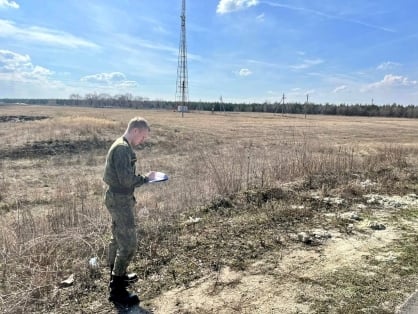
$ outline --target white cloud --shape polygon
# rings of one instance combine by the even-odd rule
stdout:
[[[257,0],[221,0],[218,4],[216,12],[219,14],[224,14],[243,9],[253,6],[257,5],[259,1]]]
[[[85,76],[80,79],[80,81],[89,83],[97,85],[117,87],[124,88],[133,88],[138,86],[137,82],[133,81],[127,80],[125,74],[124,74],[120,72],[113,72],[109,73],[100,73],[92,75]]]
[[[252,72],[248,69],[244,68],[240,70],[239,73],[240,76],[248,76],[252,74]]]
[[[80,79],[82,81],[101,84],[103,83],[110,84],[123,81],[126,80],[126,76],[123,73],[119,72],[113,72],[109,73],[100,73],[92,75],[85,76]]]
[[[399,63],[388,61],[386,62],[384,62],[377,66],[377,70],[389,70],[399,66],[401,66],[401,64]]]
[[[24,55],[18,54],[14,52],[6,50],[0,50],[0,67],[1,65],[0,70],[3,67],[8,68],[12,68],[18,66],[19,64],[26,63],[30,62],[30,59],[29,55]]]
[[[342,85],[337,87],[333,90],[333,93],[338,93],[343,91],[347,89],[347,86],[346,85]]]
[[[136,88],[138,85],[139,84],[135,81],[130,81],[126,80],[126,81],[121,82],[117,84],[117,87],[120,88],[125,88],[127,89],[132,88]]]
[[[335,20],[339,20],[345,22],[361,25],[370,28],[380,30],[386,32],[394,33],[397,32],[393,29],[388,28],[377,25],[370,24],[362,21],[348,18],[338,15],[334,15],[328,14],[324,12],[310,9],[306,7],[300,7],[269,1],[263,1],[263,4],[266,4],[270,6],[277,7],[300,12],[308,13],[311,15],[317,15],[324,18]]]
[[[178,53],[178,49],[174,47],[154,42],[141,39],[137,38],[132,38],[135,42],[137,44],[141,47],[153,50],[165,51],[170,52],[176,55]]]
[[[370,84],[361,89],[363,90],[361,91],[368,91],[373,89],[377,89],[389,87],[410,86],[414,86],[418,84],[418,82],[414,80],[409,80],[409,78],[403,76],[399,76],[390,74],[388,74],[384,76],[383,80]]]
[[[54,74],[54,72],[50,70],[40,66],[31,64],[31,60],[29,55],[24,55],[20,54],[7,50],[0,50],[0,80],[11,81],[29,82],[30,81],[44,81],[48,80],[50,76]]]
[[[303,61],[304,62],[298,65],[295,65],[291,66],[291,68],[297,70],[310,68],[310,67],[321,64],[324,62],[322,59],[307,59]]]
[[[263,13],[259,15],[256,17],[256,20],[260,22],[264,22],[265,20],[265,14]]]
[[[16,9],[20,8],[19,7],[19,3],[18,5],[15,1],[5,0],[0,0],[0,8],[3,7],[8,7]]]
[[[291,89],[290,90],[286,95],[290,97],[288,98],[302,98],[306,100],[306,95],[308,94],[310,95],[315,93],[317,92],[313,89],[307,90],[302,88],[296,87]]]
[[[249,63],[256,66],[266,67],[270,69],[273,68],[282,69],[283,67],[281,64],[268,62],[252,59],[248,59],[244,61],[247,63]]]
[[[77,82],[72,82],[71,80],[67,80],[65,85],[60,81],[53,79],[57,73],[41,66],[33,64],[29,55],[21,54],[7,50],[0,50],[0,90],[4,91],[5,97],[38,97],[42,98],[47,97],[66,97],[72,93],[91,92],[91,89],[108,92],[117,93],[123,90],[128,90],[138,86],[137,81],[127,80],[125,74],[120,72],[102,73],[86,76]]]
[[[91,48],[97,48],[98,46],[96,44],[68,33],[40,27],[34,26],[17,26],[14,22],[0,19],[0,37],[9,38],[14,40],[18,39],[26,42],[28,41],[45,43],[45,44],[69,47],[74,48],[84,47]]]

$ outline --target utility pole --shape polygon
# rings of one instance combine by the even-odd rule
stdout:
[[[225,107],[224,105],[222,96],[220,96],[220,100],[219,98],[220,102],[219,111],[223,110],[225,116],[226,113],[225,108]]]
[[[282,99],[282,117],[284,114],[285,100],[286,98],[284,93],[283,92]]]
[[[306,102],[304,108],[305,106],[304,110],[305,120],[307,116],[307,107],[309,103],[309,94],[307,94],[306,97]]]
[[[178,63],[177,75],[176,90],[176,103],[178,106],[178,110],[182,112],[182,117],[184,116],[184,112],[188,112],[187,102],[188,104],[188,80],[187,57],[186,30],[186,1],[182,0],[181,23],[181,31],[179,48]]]
[[[282,103],[282,116],[284,115],[284,111],[285,101],[286,98],[284,93],[283,93],[281,101],[279,103],[275,102],[276,106],[275,107],[274,114],[278,113],[280,103],[281,105]]]

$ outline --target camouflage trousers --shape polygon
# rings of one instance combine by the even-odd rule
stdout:
[[[137,245],[136,227],[134,213],[135,199],[133,195],[126,195],[112,192],[108,190],[105,195],[105,204],[112,218],[112,236],[109,245],[108,261],[110,266],[113,265],[113,275],[118,276],[124,276],[129,265],[136,251]]]

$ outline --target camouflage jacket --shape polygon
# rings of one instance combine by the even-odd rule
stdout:
[[[125,193],[130,190],[133,192],[135,188],[149,181],[146,176],[136,175],[136,163],[137,159],[135,153],[126,139],[120,137],[113,143],[108,152],[106,159],[106,163],[103,178],[104,182],[108,184],[110,188],[119,189]]]

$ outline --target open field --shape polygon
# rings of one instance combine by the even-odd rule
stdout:
[[[110,219],[102,202],[105,187],[101,179],[106,152],[113,140],[122,134],[129,119],[140,114],[151,122],[151,138],[138,153],[138,171],[159,170],[169,174],[170,180],[164,183],[144,186],[136,191],[139,244],[137,255],[131,269],[139,274],[141,280],[135,286],[139,291],[143,307],[156,313],[394,313],[406,297],[418,287],[418,120],[356,117],[308,116],[238,113],[188,113],[183,118],[176,112],[40,106],[0,106],[0,237],[1,247],[0,290],[0,313],[115,313],[115,309],[107,300],[108,271],[105,257],[110,231]],[[100,267],[97,271],[88,268],[88,259],[98,256]],[[67,287],[60,283],[72,274],[75,281]]]

